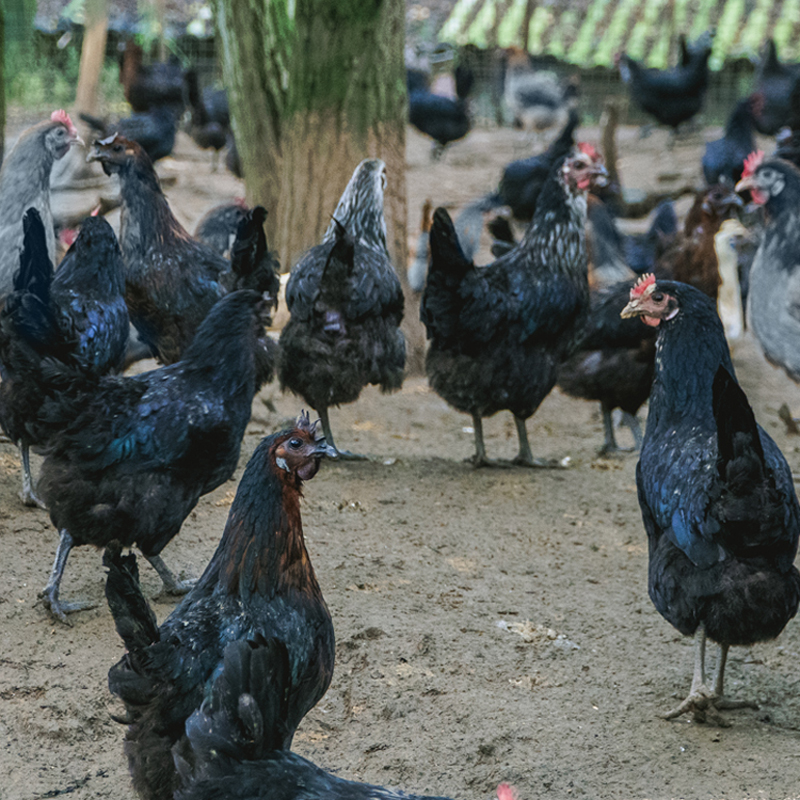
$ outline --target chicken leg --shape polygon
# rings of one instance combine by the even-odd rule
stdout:
[[[530,447],[526,427],[526,420],[514,414],[514,417],[519,443],[519,450],[518,454],[512,461],[512,465],[533,468],[557,468],[562,465],[555,459],[534,459]]]
[[[328,411],[328,406],[317,409],[322,423],[323,431],[324,436],[328,445],[336,451],[337,457],[346,460],[368,460],[367,456],[361,454],[357,454],[347,451],[342,451],[337,448],[334,442],[333,436],[330,425]]]
[[[616,441],[612,413],[612,408],[605,403],[601,403],[601,407],[603,419],[605,438],[604,444],[600,450],[600,454],[603,455],[619,452],[624,452],[627,448],[620,448]],[[643,440],[640,426],[635,416],[628,412],[622,411],[622,419],[629,428],[634,439],[634,450],[639,452]]]
[[[40,595],[44,604],[56,618],[68,625],[73,625],[67,618],[67,614],[96,607],[97,604],[90,601],[75,601],[68,603],[59,600],[60,585],[67,560],[74,543],[73,538],[66,529],[62,529],[54,563],[48,583]]]
[[[756,704],[746,701],[732,701],[725,698],[722,694],[725,664],[727,659],[728,645],[721,645],[715,673],[713,689],[707,687],[705,677],[706,630],[701,622],[695,635],[695,663],[692,683],[689,695],[676,707],[661,716],[665,719],[672,719],[690,711],[695,722],[709,722],[720,727],[730,727],[731,723],[719,714],[720,710],[739,708],[757,708]]]
[[[25,444],[19,444],[22,464],[22,478],[23,484],[20,496],[24,505],[31,507],[37,507],[47,511],[45,503],[37,496],[33,489],[32,473],[31,472],[29,447]]]
[[[144,556],[157,572],[162,580],[164,593],[171,595],[178,596],[187,594],[195,584],[195,581],[179,581],[172,572],[165,564],[160,555]]]

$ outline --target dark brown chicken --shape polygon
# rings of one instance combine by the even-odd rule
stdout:
[[[128,727],[125,746],[135,790],[146,800],[168,800],[178,784],[171,748],[180,754],[186,741],[185,724],[192,712],[199,708],[221,666],[226,645],[237,640],[271,639],[283,644],[287,655],[287,674],[282,693],[285,711],[277,745],[288,750],[297,726],[308,711],[323,697],[330,683],[334,664],[334,630],[305,545],[300,510],[303,483],[316,475],[322,457],[335,454],[331,447],[316,436],[317,426],[303,413],[292,428],[263,439],[245,469],[217,550],[196,586],[159,628],[138,586],[135,555],[124,557],[109,548],[104,562],[109,566],[106,594],[118,631],[126,643],[127,653],[109,672],[109,689],[126,704]]]
[[[654,270],[657,276],[689,284],[716,300],[719,286],[721,282],[714,242],[714,237],[724,221],[732,216],[742,205],[742,201],[730,185],[717,184],[698,193],[694,202],[685,219],[683,231],[657,261]]]
[[[120,243],[126,267],[125,297],[131,320],[141,340],[163,364],[178,362],[210,308],[227,292],[244,288],[269,293],[273,305],[277,304],[278,281],[275,272],[275,262],[269,258],[263,231],[264,208],[259,207],[249,212],[250,227],[240,228],[245,238],[264,239],[263,245],[235,250],[242,257],[227,261],[211,248],[192,238],[173,215],[152,164],[144,151],[135,143],[117,135],[94,143],[89,159],[99,161],[107,175],[118,174],[120,178],[122,204],[120,228]],[[246,257],[265,253],[267,259],[256,264]]]

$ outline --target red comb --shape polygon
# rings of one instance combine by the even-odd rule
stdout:
[[[502,783],[498,785],[496,792],[497,796],[497,800],[518,800],[518,794],[516,789],[508,783]]]
[[[641,276],[630,292],[630,300],[641,297],[649,287],[654,285],[657,282],[654,274],[651,273]]]
[[[579,142],[577,145],[578,149],[594,161],[596,161],[600,156],[597,150],[590,144],[586,142]]]
[[[65,110],[61,109],[53,112],[50,118],[52,122],[57,122],[63,124],[68,130],[71,136],[77,136],[77,130],[73,124],[69,116]]]
[[[750,153],[744,160],[743,178],[752,176],[758,167],[762,164],[764,157],[764,150],[758,150]]]

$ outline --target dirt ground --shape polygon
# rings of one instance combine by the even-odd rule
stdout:
[[[793,620],[776,642],[732,650],[727,673],[729,694],[758,700],[760,710],[729,712],[733,727],[722,729],[656,716],[685,697],[692,677],[692,642],[680,636],[653,609],[646,591],[646,544],[635,492],[635,453],[612,459],[597,458],[603,428],[596,406],[552,392],[528,425],[535,455],[571,459],[568,470],[474,470],[462,460],[473,452],[470,422],[429,390],[424,378],[410,378],[395,396],[367,389],[360,400],[331,414],[340,445],[369,454],[369,463],[326,463],[305,491],[304,520],[308,547],[337,630],[337,664],[330,691],[303,723],[295,739],[295,750],[342,776],[466,800],[488,799],[500,780],[515,783],[522,798],[800,798],[800,624]],[[106,688],[106,673],[124,652],[104,600],[100,553],[89,547],[72,552],[62,594],[97,600],[97,609],[76,615],[72,629],[53,621],[36,600],[51,568],[57,537],[46,513],[20,506],[20,461],[13,446],[0,445],[0,618],[0,798],[6,800],[134,798],[122,752],[123,728],[109,717],[120,710]],[[415,231],[423,198],[456,206],[492,188],[503,164],[522,153],[514,131],[476,131],[431,165],[426,141],[410,131],[408,151],[409,228]],[[186,576],[199,576],[217,544],[242,468],[260,439],[301,410],[301,401],[268,386],[256,400],[236,478],[202,500],[163,558]],[[800,389],[765,362],[754,342],[745,339],[733,357],[758,419],[781,445],[795,471],[800,472],[800,440],[787,436],[776,412],[784,400],[800,414]],[[178,177],[167,193],[180,218],[191,227],[212,204],[242,192],[240,183],[224,172],[211,176],[208,158],[182,137],[176,158],[160,168]],[[662,132],[640,141],[633,129],[620,130],[621,170],[629,186],[655,187],[659,169],[699,174],[699,136],[666,154]],[[511,415],[500,414],[486,422],[486,444],[492,456],[511,457],[516,441]],[[155,573],[142,561],[143,589],[154,596],[160,585]],[[156,601],[159,620],[170,614],[173,602]]]

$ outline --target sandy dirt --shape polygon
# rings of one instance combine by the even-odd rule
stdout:
[[[337,631],[337,663],[330,691],[303,723],[295,739],[295,750],[342,776],[467,800],[489,798],[499,781],[510,781],[527,798],[787,798],[800,796],[800,626],[793,620],[776,642],[732,650],[727,673],[729,694],[758,700],[759,709],[728,712],[733,725],[726,729],[657,717],[684,697],[691,681],[692,642],[680,636],[653,609],[646,591],[646,543],[635,493],[635,453],[612,459],[597,458],[603,430],[597,407],[553,392],[528,424],[534,455],[570,459],[570,468],[556,471],[476,471],[462,461],[473,452],[470,422],[429,390],[424,378],[410,378],[395,396],[366,390],[359,401],[331,414],[339,445],[369,454],[369,463],[327,464],[305,490],[304,520],[307,543]],[[20,505],[20,461],[13,446],[0,448],[0,618],[0,799],[7,800],[134,798],[122,750],[123,728],[110,718],[121,709],[107,691],[106,673],[124,652],[103,597],[104,574],[99,551],[81,547],[69,558],[62,595],[94,599],[98,607],[75,616],[72,629],[53,621],[36,600],[50,570],[57,537],[46,513]],[[431,166],[426,141],[410,131],[408,184],[411,240],[423,198],[456,206],[492,188],[503,164],[522,153],[515,131],[477,131]],[[298,413],[302,402],[269,386],[256,399],[236,478],[203,499],[163,555],[168,564],[190,577],[199,576],[217,544],[241,470],[261,437]],[[800,389],[764,361],[755,343],[746,339],[733,353],[737,371],[759,418],[800,473],[800,440],[787,436],[776,412],[785,400],[800,414]],[[167,194],[182,220],[191,227],[208,206],[242,192],[240,183],[225,173],[210,175],[208,158],[182,137],[176,158],[160,168],[178,178]],[[699,137],[665,153],[663,133],[640,142],[633,129],[620,130],[622,176],[631,186],[654,187],[659,169],[699,175]],[[511,415],[500,414],[486,422],[486,443],[491,456],[511,457],[517,445]],[[152,597],[160,587],[156,574],[142,561],[143,590]],[[159,620],[171,613],[173,602],[154,602]]]

